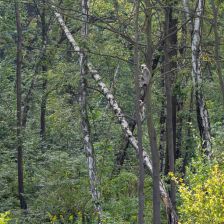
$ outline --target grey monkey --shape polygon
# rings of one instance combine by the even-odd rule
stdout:
[[[149,83],[151,79],[151,73],[145,64],[142,64],[141,67],[141,74],[139,75],[139,79],[140,95],[141,93],[140,97],[139,102],[140,100],[140,108],[141,116],[141,120],[144,120],[145,114],[145,109],[144,102],[148,87]]]
[[[151,79],[151,73],[145,64],[142,64],[141,67],[141,73],[139,77],[139,86],[141,89],[141,96],[140,100],[144,101],[144,99],[146,94],[147,88]]]

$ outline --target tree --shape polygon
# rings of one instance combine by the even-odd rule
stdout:
[[[164,65],[165,81],[166,103],[166,107],[167,115],[166,122],[167,144],[169,172],[175,173],[175,168],[174,147],[174,134],[173,115],[173,109],[174,111],[172,100],[173,100],[172,93],[172,79],[175,77],[172,77],[173,73],[171,71],[173,68],[171,60],[172,55],[171,51],[172,51],[171,41],[173,24],[172,13],[172,6],[167,6],[165,9],[165,23],[164,27],[165,31],[165,36],[164,57]],[[176,195],[175,184],[172,180],[171,183],[171,191],[170,189],[171,200],[174,206],[175,206],[176,200]]]
[[[87,107],[87,84],[86,75],[88,74],[87,65],[88,61],[86,56],[82,50],[80,53],[80,75],[81,83],[80,81],[81,89],[80,93],[81,115],[82,119],[81,123],[83,135],[83,139],[84,149],[87,159],[87,163],[89,175],[90,184],[91,192],[95,208],[98,214],[99,218],[99,219],[98,223],[102,223],[102,210],[100,201],[100,197],[97,187],[98,189],[98,182],[96,172],[96,163],[94,155],[94,149],[91,140],[90,126],[89,121]],[[87,0],[82,0],[82,19],[83,21],[81,33],[82,38],[84,38],[87,42],[88,32],[88,21],[89,5],[89,1]]]
[[[41,101],[40,112],[40,133],[41,141],[44,141],[45,137],[46,122],[45,119],[46,113],[47,95],[47,69],[48,71],[47,64],[47,58],[46,51],[43,51],[42,65],[43,81],[42,85],[43,93]],[[41,20],[42,41],[43,50],[44,48],[45,50],[48,40],[47,33],[46,14],[46,1],[44,0],[42,0],[43,5],[42,12],[39,12]],[[38,7],[37,5],[36,7]]]
[[[93,66],[90,62],[87,64],[89,72],[90,73],[102,92],[104,94],[116,116],[123,130],[137,153],[139,153],[139,150],[137,141],[130,130],[128,126],[128,124],[122,111],[114,97],[104,83],[103,83],[101,78],[98,72]],[[162,181],[160,181],[160,195],[166,208],[171,220],[171,223],[176,223],[177,219],[177,216],[173,206],[167,193],[165,189],[164,185]],[[59,22],[67,37],[69,41],[72,45],[74,49],[74,51],[79,53],[80,49],[63,20],[61,16],[58,12],[55,12],[55,15]],[[144,163],[150,171],[152,174],[152,165],[148,155],[145,151],[143,151]],[[53,10],[55,10],[55,6],[52,6]]]
[[[222,102],[224,106],[224,83],[222,75],[222,67],[220,61],[220,37],[218,29],[218,14],[219,10],[218,7],[215,6],[215,4],[214,0],[211,0],[211,4],[214,18],[213,21],[213,25],[215,40],[215,47],[214,45],[215,53],[215,59],[217,68],[217,72],[219,80],[220,87],[222,98]]]
[[[143,155],[142,136],[142,132],[141,111],[141,95],[140,84],[139,79],[140,81],[139,66],[140,68],[139,61],[139,43],[138,45],[139,39],[139,12],[140,2],[137,0],[135,2],[135,36],[134,57],[134,64],[135,82],[136,100],[135,98],[136,112],[136,118],[137,130],[138,148],[139,168],[139,185],[138,187],[139,199],[138,224],[143,224],[144,222],[144,160]]]
[[[202,0],[198,0],[194,22],[193,28],[192,41],[191,47],[192,51],[192,73],[194,88],[196,103],[197,117],[199,130],[200,132],[202,144],[202,150],[203,148],[205,154],[210,161],[212,154],[211,138],[210,131],[210,124],[208,110],[207,110],[202,90],[202,84],[201,65],[200,61],[201,45],[201,29],[202,17],[203,13],[204,1]]]
[[[27,206],[26,201],[24,195],[24,188],[23,179],[24,181],[23,174],[23,160],[22,139],[22,123],[21,102],[21,93],[22,95],[21,88],[21,75],[22,55],[22,30],[20,18],[19,5],[18,1],[15,1],[16,24],[17,30],[17,46],[16,67],[16,88],[17,108],[17,153],[18,173],[18,191],[21,209],[27,209]]]
[[[149,81],[147,89],[146,98],[146,114],[148,133],[150,140],[150,144],[152,159],[152,165],[153,171],[152,175],[153,179],[153,223],[156,224],[160,224],[161,222],[160,209],[160,194],[159,190],[160,174],[160,160],[159,153],[157,145],[157,139],[156,132],[153,121],[152,108],[152,86],[153,82],[152,77],[152,35],[151,37],[152,31],[152,11],[148,0],[145,0],[146,10],[145,8],[146,20],[146,41],[147,39],[146,56],[147,67],[149,74]]]

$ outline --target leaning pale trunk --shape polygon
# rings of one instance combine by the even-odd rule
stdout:
[[[204,4],[203,0],[199,0],[198,3],[196,11],[194,23],[193,28],[192,42],[191,46],[192,50],[192,74],[195,94],[196,100],[196,105],[198,124],[202,141],[202,147],[206,156],[210,159],[212,154],[211,141],[210,129],[210,125],[208,111],[206,107],[205,102],[202,91],[202,83],[201,66],[200,62],[201,42],[201,23],[203,12],[203,4]]]
[[[96,211],[98,214],[99,222],[97,223],[101,223],[102,217],[102,210],[100,202],[100,195],[97,188],[98,183],[97,179],[96,170],[96,164],[94,154],[94,149],[91,141],[90,134],[90,126],[88,117],[87,106],[87,99],[86,76],[88,71],[87,70],[87,59],[82,51],[79,53],[80,59],[80,67],[81,91],[80,95],[81,113],[82,120],[81,124],[83,133],[84,143],[84,150],[86,154],[87,160],[88,169],[90,182],[90,186],[92,197]],[[86,39],[88,34],[88,0],[82,0],[82,15],[83,23],[82,27],[81,34],[84,39]]]
[[[102,92],[105,96],[107,99],[117,118],[125,134],[136,151],[139,154],[139,150],[137,141],[133,134],[129,128],[128,122],[127,122],[123,113],[117,102],[114,98],[110,91],[102,81],[100,76],[98,72],[93,66],[90,62],[87,62],[87,67],[94,80],[96,81]],[[172,223],[177,223],[177,215],[173,207],[169,196],[162,181],[160,181],[160,192],[161,198],[167,211],[169,211],[171,215],[172,219]],[[74,49],[74,51],[78,53],[80,55],[81,51],[80,47],[78,45],[71,34],[64,22],[62,17],[59,13],[55,11],[55,15],[57,18],[62,28],[65,33],[67,38],[72,45]],[[153,172],[152,168],[152,164],[150,159],[148,155],[145,151],[143,151],[144,163],[151,173]],[[51,7],[55,10],[56,10],[54,6]]]

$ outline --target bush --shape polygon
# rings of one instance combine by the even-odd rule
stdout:
[[[193,173],[190,174],[191,178],[189,181],[188,186],[183,183],[181,179],[178,181],[181,204],[178,209],[180,214],[180,223],[189,224],[205,224],[203,223],[212,224],[217,224],[224,223],[224,173],[218,165],[214,165],[205,172],[200,172],[201,169],[199,167],[199,172]]]
[[[0,213],[0,224],[6,224],[10,221],[10,217],[8,216],[10,216],[10,212],[6,212],[4,213]]]

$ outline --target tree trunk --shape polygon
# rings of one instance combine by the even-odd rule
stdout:
[[[181,115],[180,114],[180,113],[183,109],[183,102],[181,98],[181,96],[179,96],[179,98],[177,100],[177,105],[176,103],[177,109],[177,127],[176,142],[175,159],[176,160],[180,158],[182,154],[182,132],[183,120]]]
[[[101,223],[102,219],[102,210],[100,202],[100,195],[97,188],[98,183],[96,171],[96,165],[94,153],[94,149],[91,140],[90,126],[89,121],[87,109],[87,83],[86,76],[88,71],[87,70],[87,59],[84,53],[80,52],[79,57],[80,55],[80,67],[81,89],[80,93],[81,113],[82,120],[81,124],[83,133],[83,138],[84,150],[86,154],[89,174],[90,184],[91,193],[95,208],[98,214],[98,223]],[[83,39],[87,40],[88,32],[88,19],[89,5],[89,1],[87,0],[82,0],[82,16],[83,24],[82,26],[81,35]]]
[[[112,172],[112,176],[113,174],[117,174],[119,173],[124,162],[126,157],[127,148],[129,147],[130,143],[128,138],[125,138],[125,141],[121,148],[116,154],[115,164],[114,168]],[[129,127],[132,132],[134,132],[136,125],[136,112],[135,110],[133,118],[130,119],[129,123]],[[160,54],[156,55],[152,62],[152,70],[154,70],[156,69],[159,62]],[[145,101],[146,96],[144,95],[145,96],[141,96],[141,100],[144,107]],[[142,116],[143,119],[141,120],[144,120],[144,113]],[[123,139],[124,139],[123,135],[122,138]]]
[[[138,222],[140,224],[144,224],[144,162],[143,153],[142,138],[142,134],[141,113],[141,95],[140,84],[139,79],[140,81],[139,62],[139,44],[138,46],[139,38],[139,8],[140,2],[137,0],[135,2],[135,36],[134,57],[134,63],[135,81],[135,85],[136,97],[135,101],[136,109],[136,115],[137,133],[137,137],[138,141],[137,142],[138,145],[139,171],[138,194],[139,199]]]
[[[218,29],[218,9],[215,5],[215,4],[214,0],[211,0],[211,2],[213,13],[214,20],[213,21],[213,26],[215,38],[214,45],[215,43],[215,57],[217,69],[218,78],[219,78],[220,89],[221,89],[222,100],[223,108],[224,106],[224,83],[222,75],[222,67],[220,61],[220,37]]]
[[[164,65],[165,81],[166,103],[167,117],[166,122],[167,144],[168,156],[169,172],[175,173],[175,169],[174,150],[174,141],[173,120],[173,116],[172,89],[172,70],[171,72],[172,66],[172,58],[169,58],[173,55],[171,53],[172,49],[170,34],[172,31],[172,10],[171,6],[169,6],[165,8],[165,37],[166,35],[164,50]],[[170,181],[171,188],[170,193],[173,206],[175,206],[176,200],[176,194],[175,185],[174,181]]]
[[[46,123],[45,117],[46,113],[47,95],[47,85],[48,81],[47,80],[46,73],[48,69],[47,64],[47,60],[46,51],[44,51],[42,65],[43,80],[42,89],[43,90],[41,102],[40,121],[40,133],[41,141],[44,141],[46,136],[45,137]],[[44,0],[42,0],[43,6],[42,12],[40,16],[41,20],[42,38],[42,43],[44,49],[47,44],[47,34],[46,15],[46,1]]]
[[[159,121],[160,125],[160,136],[159,143],[160,161],[160,172],[164,173],[166,176],[166,130],[165,126],[166,122],[166,112],[165,103],[165,99],[162,99],[161,106],[160,117]],[[160,84],[163,94],[164,92],[164,72],[163,67],[162,65],[161,74],[161,86]]]
[[[148,133],[150,140],[150,144],[152,159],[152,163],[153,175],[152,173],[153,181],[153,224],[160,224],[161,222],[160,211],[160,193],[159,189],[160,177],[160,163],[159,153],[157,145],[156,133],[153,122],[152,109],[152,76],[150,73],[149,75],[151,78],[148,85],[148,90],[146,94],[146,117],[147,121]],[[146,8],[146,37],[147,41],[146,56],[146,61],[148,69],[149,72],[152,73],[152,39],[151,35],[152,31],[152,23],[151,19],[152,13],[150,8],[151,8],[148,0],[145,0]]]
[[[205,154],[210,161],[212,154],[211,138],[210,131],[210,124],[208,110],[207,110],[202,90],[202,82],[201,65],[200,61],[201,43],[201,24],[202,20],[203,10],[204,1],[202,0],[198,0],[195,17],[193,29],[192,40],[191,48],[192,50],[192,75],[194,87],[195,96],[196,100],[196,106],[198,125],[202,142],[202,150],[203,148]]]
[[[90,62],[87,65],[89,71],[92,76],[92,77],[96,82],[110,104],[110,105],[118,120],[125,134],[136,151],[136,153],[139,153],[139,150],[136,138],[133,135],[133,134],[129,128],[128,122],[127,122],[125,117],[122,111],[114,97],[106,86],[102,81],[101,77],[98,72],[93,66]],[[172,223],[177,223],[178,218],[173,206],[162,181],[160,181],[160,195],[163,201],[165,207],[168,212],[169,212],[172,219]],[[55,15],[62,28],[66,35],[68,40],[72,45],[73,47],[75,52],[76,52],[80,55],[81,50],[72,36],[70,32],[64,22],[61,15],[57,12],[54,6],[52,6],[53,10],[55,11]],[[148,155],[145,151],[143,151],[144,163],[151,173],[152,174],[153,173],[151,160],[150,159]]]
[[[186,168],[188,161],[190,157],[190,153],[192,146],[192,130],[191,124],[192,120],[193,106],[193,101],[194,95],[193,88],[192,88],[190,96],[189,110],[188,114],[187,123],[186,138],[186,143],[185,152],[183,160],[183,163],[181,168],[182,176],[184,177],[186,172]]]
[[[17,28],[17,47],[16,68],[16,89],[17,109],[17,153],[18,173],[18,191],[21,209],[27,209],[27,206],[26,201],[24,196],[23,173],[23,160],[22,139],[22,123],[21,102],[21,74],[22,54],[22,30],[20,18],[19,5],[18,1],[15,1],[16,24]]]

